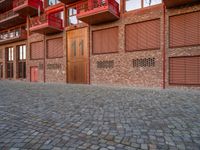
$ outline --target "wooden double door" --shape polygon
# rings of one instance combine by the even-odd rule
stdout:
[[[89,61],[88,40],[88,28],[82,28],[80,29],[72,30],[67,32],[67,51],[68,57],[67,61],[68,67],[68,82],[71,83],[81,84],[85,84],[89,82],[89,73],[88,69]]]

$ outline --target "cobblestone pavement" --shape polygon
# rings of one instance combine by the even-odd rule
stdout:
[[[71,150],[75,149],[110,150],[115,150],[153,149],[180,149],[182,150],[187,149],[196,150],[200,149],[200,92],[196,91],[160,90],[121,88],[103,87],[83,85],[51,84],[43,84],[25,83],[14,81],[0,81],[0,150],[9,149],[13,150],[22,149],[51,149],[55,150],[64,149]]]

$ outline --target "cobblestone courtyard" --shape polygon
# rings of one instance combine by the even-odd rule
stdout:
[[[196,91],[158,90],[102,87],[83,85],[51,84],[35,84],[18,82],[0,81],[0,150],[9,149],[13,150],[22,149],[52,149],[56,150],[63,149],[89,149],[112,150],[156,149],[187,149],[196,150],[200,149],[200,92]]]

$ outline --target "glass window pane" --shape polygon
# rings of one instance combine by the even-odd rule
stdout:
[[[69,25],[74,25],[78,23],[78,21],[76,17],[77,16],[73,16],[69,17]]]
[[[26,59],[26,45],[24,45],[23,48],[24,52],[23,50],[23,59]]]
[[[163,2],[161,1],[163,0],[145,0],[143,1],[144,5],[143,3],[144,7],[147,7],[152,5],[155,5]]]
[[[141,0],[126,0],[126,11],[129,11],[141,8]]]

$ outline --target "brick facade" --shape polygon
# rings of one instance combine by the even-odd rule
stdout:
[[[68,75],[69,71],[68,66],[68,53],[70,45],[67,45],[67,35],[68,31],[79,29],[84,27],[88,27],[88,34],[89,64],[87,70],[88,71],[87,78],[87,83],[102,85],[117,85],[141,87],[154,87],[163,88],[165,85],[167,89],[173,87],[182,88],[194,88],[199,89],[199,85],[182,85],[178,86],[169,84],[169,58],[179,56],[200,56],[199,45],[193,46],[174,48],[170,48],[169,44],[170,26],[169,18],[171,16],[193,12],[200,11],[200,4],[196,3],[185,6],[181,6],[171,9],[165,9],[166,15],[164,16],[163,4],[160,4],[123,13],[121,11],[119,20],[106,23],[102,23],[98,25],[92,25],[90,26],[83,23],[73,26],[66,26],[63,31],[54,34],[48,35],[31,32],[26,41],[21,41],[10,44],[0,45],[0,50],[3,50],[3,56],[0,60],[3,64],[4,71],[3,72],[3,79],[6,79],[5,68],[5,48],[10,47],[14,47],[14,79],[17,80],[16,71],[16,45],[27,44],[26,77],[25,81],[31,81],[30,67],[38,67],[38,82],[57,82],[64,83],[68,82]],[[159,38],[159,48],[139,50],[130,52],[126,51],[126,34],[125,30],[127,25],[150,21],[151,20],[159,20],[159,24],[160,28],[156,29],[160,31]],[[116,52],[95,54],[93,52],[93,31],[108,29],[114,27],[118,27],[118,48]],[[55,58],[47,58],[47,39],[63,38],[63,57]],[[43,41],[44,46],[44,50],[43,50],[45,58],[36,60],[30,59],[30,46],[32,42]],[[64,21],[66,25],[67,6],[64,9]],[[163,63],[164,57],[164,51],[166,53],[165,62],[165,66]],[[122,11],[123,6],[119,7]],[[29,26],[29,20],[26,25]],[[134,65],[134,63],[140,63],[138,64]]]

